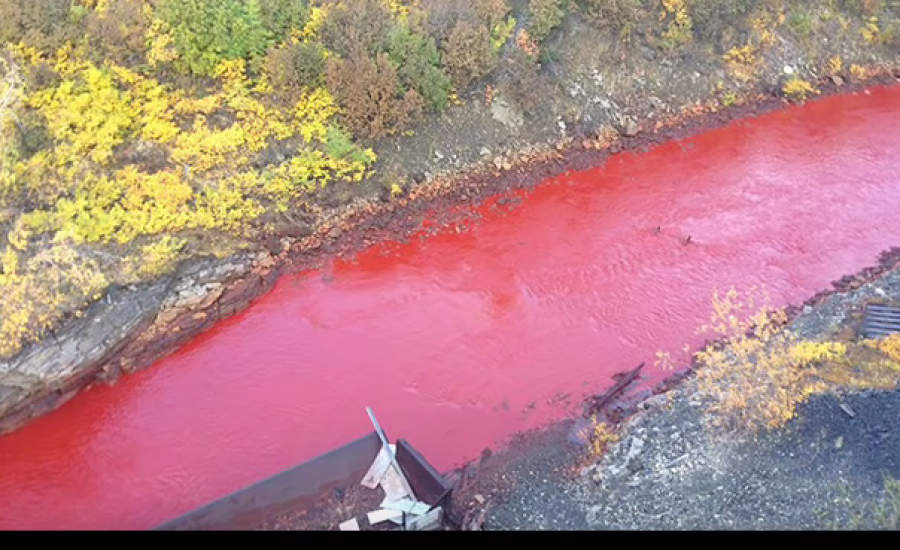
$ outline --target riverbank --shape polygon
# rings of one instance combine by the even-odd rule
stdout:
[[[783,427],[754,435],[712,428],[695,377],[689,377],[674,388],[642,399],[639,395],[624,398],[618,404],[629,415],[617,431],[618,439],[599,459],[592,458],[579,432],[587,424],[578,419],[515,438],[508,449],[488,456],[454,476],[460,485],[454,498],[455,527],[491,530],[580,529],[743,529],[897,529],[898,493],[893,481],[900,476],[900,430],[894,421],[900,410],[900,391],[861,391],[818,394],[799,407],[796,418]],[[866,303],[900,304],[900,263],[896,249],[883,254],[879,265],[835,281],[833,287],[790,309],[792,318],[788,326],[805,339],[854,339]]]
[[[780,20],[764,37],[745,20],[738,25],[759,54],[736,63],[724,61],[725,45],[735,42],[734,37],[713,43],[700,39],[675,51],[663,52],[646,39],[659,29],[647,28],[647,36],[620,44],[617,37],[598,31],[572,12],[541,48],[553,52],[537,80],[549,85],[530,108],[503,91],[504,78],[489,78],[462,94],[462,103],[426,120],[413,135],[395,135],[372,144],[379,155],[376,177],[359,185],[335,183],[312,198],[316,214],[274,224],[275,230],[240,252],[221,260],[204,259],[199,253],[171,273],[146,284],[109,286],[85,311],[69,312],[57,329],[0,364],[0,434],[7,433],[62,405],[84,388],[97,383],[112,383],[122,374],[144,369],[216,323],[246,308],[254,299],[272,288],[280,272],[315,268],[332,258],[351,255],[377,242],[410,238],[428,218],[431,232],[473,222],[465,209],[491,197],[530,187],[549,176],[596,165],[622,152],[637,151],[785,106],[787,93],[785,86],[794,76],[808,83],[822,96],[859,91],[868,86],[895,82],[896,53],[892,46],[864,39],[855,31],[862,19],[821,18],[820,25],[800,31]],[[498,207],[512,206],[519,198],[499,197]],[[847,32],[836,32],[838,21],[849,24]],[[826,47],[814,39],[832,36]],[[448,141],[447,136],[467,137]]]

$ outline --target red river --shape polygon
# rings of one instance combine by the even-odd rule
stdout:
[[[654,360],[654,352],[702,342],[694,329],[708,319],[712,290],[763,285],[777,304],[799,303],[841,276],[875,263],[878,252],[900,243],[900,86],[831,98],[744,121],[638,155],[618,155],[601,168],[560,176],[539,186],[508,214],[481,206],[484,220],[474,229],[370,249],[350,261],[336,261],[327,271],[282,277],[276,288],[243,313],[222,323],[150,369],[122,379],[115,387],[95,387],[21,430],[0,439],[0,529],[147,529],[371,431],[365,407],[371,406],[391,437],[405,436],[440,469],[449,469],[518,431],[561,418],[568,412],[553,398],[569,392],[574,404],[586,393],[609,386],[611,374]],[[651,382],[663,377],[650,368]]]

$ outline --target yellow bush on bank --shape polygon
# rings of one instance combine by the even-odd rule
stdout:
[[[788,320],[784,311],[772,308],[767,297],[761,292],[752,290],[742,296],[732,288],[724,296],[714,293],[710,323],[701,328],[701,332],[713,335],[721,344],[709,346],[693,354],[700,366],[697,371],[698,390],[708,401],[707,409],[716,425],[749,429],[778,428],[794,417],[797,407],[812,395],[843,388],[893,388],[900,379],[900,337],[875,342],[869,341],[857,345],[833,341],[804,341],[784,326]],[[660,352],[658,363],[670,368],[671,358]],[[861,353],[861,348],[872,348],[884,353],[876,355]]]

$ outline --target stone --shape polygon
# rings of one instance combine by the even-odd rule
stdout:
[[[646,411],[650,410],[657,409],[664,407],[668,404],[669,398],[667,394],[663,393],[664,394],[659,394],[644,400],[638,404],[638,408]]]
[[[632,436],[630,439],[630,444],[629,449],[626,455],[626,464],[630,461],[638,456],[642,451],[644,447],[645,443],[643,439],[638,437]]]
[[[443,160],[444,158],[444,156],[440,151],[436,150],[434,152],[435,157],[439,160]]]
[[[512,129],[518,129],[524,122],[524,118],[522,114],[517,111],[504,100],[501,98],[495,98],[490,107],[492,118],[498,122]]]
[[[480,150],[480,156],[483,157],[490,157],[492,153],[491,150],[486,147],[482,147]]]
[[[620,131],[621,134],[626,137],[632,137],[638,134],[640,130],[638,124],[634,120],[629,117],[625,117],[621,126]]]
[[[835,85],[840,86],[844,84],[844,80],[841,76],[837,75],[832,75],[831,78],[832,81]]]

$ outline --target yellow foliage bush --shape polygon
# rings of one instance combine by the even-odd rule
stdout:
[[[668,26],[661,36],[661,43],[665,49],[672,50],[690,43],[693,39],[693,22],[689,14],[686,2],[685,0],[662,0],[663,9],[660,15],[660,20],[669,19]]]
[[[840,56],[834,56],[827,61],[825,69],[826,74],[834,76],[835,75],[840,75],[843,71],[843,62]]]
[[[843,351],[840,346],[827,343],[798,342],[796,335],[782,328],[786,318],[784,312],[771,308],[767,297],[751,291],[743,303],[736,290],[731,289],[721,298],[717,291],[713,297],[713,311],[709,325],[703,327],[701,331],[714,334],[725,340],[722,347],[710,346],[694,354],[703,366],[697,372],[699,390],[712,400],[709,410],[720,423],[752,428],[780,426],[792,418],[796,407],[814,393],[824,391],[827,386],[814,375],[813,363],[824,358],[838,357]]]
[[[158,276],[169,272],[179,257],[179,252],[183,249],[187,240],[166,235],[160,239],[152,243],[142,247],[139,259],[140,263],[136,275],[138,280],[145,280],[146,278]]]
[[[32,94],[28,100],[28,106],[34,108],[46,119],[48,131],[57,142],[56,150],[63,161],[75,162],[86,156],[98,163],[104,163],[111,157],[113,148],[124,142],[136,122],[131,107],[131,98],[129,94],[118,89],[111,75],[86,62],[82,69],[76,70],[76,78],[64,80],[59,86]]]
[[[619,440],[619,435],[608,425],[604,422],[598,422],[595,416],[591,419],[592,431],[590,435],[590,444],[591,454],[595,457],[599,457],[607,449],[609,445]]]
[[[861,81],[869,79],[869,74],[867,70],[863,67],[856,64],[852,64],[850,68],[850,73],[853,78]]]
[[[794,76],[784,84],[782,91],[789,100],[801,102],[805,101],[809,95],[821,93],[812,84],[796,76]]]
[[[327,134],[328,126],[332,124],[332,120],[340,111],[332,95],[324,88],[318,88],[310,92],[305,93],[297,103],[294,114],[297,130],[308,143],[315,140],[324,141]]]
[[[749,44],[742,47],[735,47],[731,49],[722,56],[730,75],[738,80],[744,82],[752,80],[755,75],[756,66],[755,48]]]
[[[7,356],[17,352],[25,342],[38,340],[68,312],[75,312],[77,316],[87,305],[87,297],[94,297],[109,283],[94,261],[85,257],[70,246],[62,244],[53,246],[36,254],[21,266],[11,257],[16,254],[8,247],[3,257],[3,272],[0,276],[0,309],[3,313],[0,323],[0,355]]]
[[[372,150],[361,150],[348,141],[333,144],[334,136],[349,140],[334,120],[339,109],[326,89],[307,92],[291,112],[266,105],[266,83],[248,79],[244,60],[222,62],[214,71],[219,85],[199,98],[183,91],[172,92],[153,78],[110,62],[100,67],[86,60],[83,48],[68,45],[49,55],[19,43],[11,48],[13,64],[49,64],[60,78],[51,85],[23,96],[19,80],[3,79],[0,98],[14,99],[45,124],[53,145],[21,161],[13,155],[0,169],[0,221],[9,224],[0,290],[4,295],[0,333],[0,355],[9,355],[78,308],[110,281],[96,262],[79,257],[96,246],[124,245],[140,238],[153,240],[138,249],[122,249],[120,266],[108,272],[131,283],[164,273],[175,265],[186,242],[178,233],[190,230],[223,231],[242,236],[268,208],[285,213],[294,200],[335,180],[360,181],[375,158]],[[249,166],[255,155],[274,140],[284,140],[301,136],[300,153],[287,161],[257,169]],[[150,169],[141,164],[141,155],[154,154],[153,144],[168,146],[167,164]],[[10,133],[12,111],[0,111],[2,128]],[[25,198],[33,205],[26,213],[16,205]],[[165,29],[158,23],[159,42],[165,45]],[[46,276],[37,266],[51,263]]]
[[[864,26],[860,31],[861,34],[865,41],[869,43],[873,43],[879,39],[880,35],[880,29],[878,25],[878,16],[870,16],[866,21]]]
[[[893,361],[900,364],[900,334],[893,334],[881,339],[865,341],[865,344],[882,352],[888,356]]]
[[[782,426],[794,416],[797,406],[815,394],[842,388],[894,388],[900,378],[900,336],[854,345],[831,341],[804,341],[785,327],[787,319],[785,311],[772,308],[765,293],[752,290],[742,297],[732,288],[723,297],[714,292],[710,324],[703,326],[700,332],[714,335],[720,341],[693,354],[700,364],[697,374],[698,389],[709,401],[707,410],[712,414],[714,424],[748,429],[775,428]],[[658,353],[657,364],[670,369],[672,362],[668,354]],[[865,353],[866,348],[876,350],[881,353]]]

